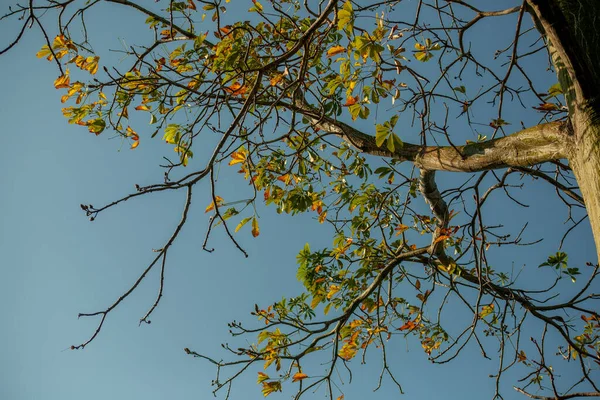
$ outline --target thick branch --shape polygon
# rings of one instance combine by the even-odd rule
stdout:
[[[344,123],[319,114],[315,110],[285,104],[283,105],[312,119],[314,126],[322,130],[336,134],[358,149],[365,153],[385,157],[393,157],[403,161],[412,161],[418,168],[432,171],[436,170],[460,172],[472,172],[510,167],[525,167],[563,158],[567,156],[566,139],[571,131],[568,122],[561,121],[541,124],[519,131],[505,137],[478,143],[474,143],[462,146],[424,146],[405,143],[393,153],[389,151],[384,147],[378,147],[373,136],[364,133]]]

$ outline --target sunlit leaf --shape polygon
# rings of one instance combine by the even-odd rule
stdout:
[[[342,46],[338,45],[331,48],[327,51],[327,56],[330,57],[342,53],[346,51],[346,48]]]
[[[295,382],[300,381],[309,377],[307,376],[309,375],[299,372],[295,374],[294,374],[292,378],[292,382]]]
[[[252,230],[251,232],[253,237],[255,237],[259,236],[260,232],[258,222],[258,220],[255,216],[252,221]]]
[[[206,213],[207,213],[215,209],[215,202],[213,201],[206,207],[205,212]],[[222,198],[219,196],[215,196],[216,202],[217,205],[219,206],[223,204],[224,202],[223,198]],[[236,230],[237,232],[237,229]]]

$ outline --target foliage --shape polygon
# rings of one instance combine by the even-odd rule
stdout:
[[[160,301],[167,253],[187,220],[195,184],[206,179],[211,183],[211,202],[202,209],[211,216],[203,248],[207,251],[212,229],[223,228],[236,248],[247,255],[236,237],[249,222],[251,236],[259,237],[259,203],[286,214],[308,213],[333,233],[330,246],[314,250],[309,243],[297,254],[298,278],[306,291],[265,307],[255,306],[256,329],[232,322],[232,335],[244,337],[249,346],[229,350],[237,359],[223,363],[186,348],[187,353],[214,363],[219,371],[215,391],[227,387],[251,365],[262,365],[257,379],[264,397],[296,385],[297,397],[324,386],[329,398],[344,398],[334,383],[341,365],[349,368],[372,349],[380,351],[382,370],[403,391],[392,370],[393,357],[386,353],[386,344],[398,336],[415,338],[430,361],[444,363],[456,358],[467,345],[478,346],[484,355],[499,353],[498,383],[510,367],[524,374],[517,390],[525,394],[533,384],[552,397],[575,394],[580,386],[595,391],[600,357],[599,320],[592,285],[599,266],[569,267],[562,249],[541,264],[560,272],[547,286],[525,285],[509,266],[492,267],[490,247],[525,245],[520,232],[513,240],[503,227],[487,222],[490,199],[505,193],[508,201],[529,176],[555,184],[570,212],[579,213],[584,200],[573,186],[571,169],[556,158],[534,166],[492,164],[477,169],[464,166],[465,180],[439,193],[433,170],[458,171],[471,154],[484,153],[519,123],[506,109],[509,97],[532,111],[528,118],[561,127],[566,117],[560,84],[552,84],[544,94],[529,77],[528,65],[540,69],[547,50],[538,33],[525,19],[526,3],[498,11],[483,11],[459,0],[410,4],[399,1],[305,3],[295,0],[247,1],[249,21],[232,20],[229,1],[163,1],[153,5],[125,0],[106,0],[115,7],[130,7],[142,14],[153,40],[126,49],[128,66],[103,65],[85,33],[76,34],[100,1],[41,2],[33,7],[18,6],[3,18],[22,17],[26,24],[37,23],[47,40],[36,55],[56,64],[61,74],[53,83],[60,94],[67,123],[85,126],[93,135],[114,131],[136,151],[158,134],[169,149],[163,182],[136,187],[137,191],[100,208],[81,205],[89,219],[126,200],[160,191],[186,191],[183,215],[173,234],[127,292],[104,310],[79,316],[101,318],[97,329],[90,338],[72,349],[85,348],[100,332],[108,314],[123,302],[153,268],[161,268],[160,294],[141,321],[146,323]],[[469,43],[467,37],[479,20],[512,15],[513,43],[489,57],[490,47],[483,38]],[[236,169],[249,186],[236,200],[221,198],[215,175],[220,167]],[[458,164],[425,168],[422,159],[440,150],[458,152]],[[558,368],[579,368],[581,379],[557,389]],[[52,41],[42,17],[53,12],[59,15],[59,31]],[[522,342],[521,331],[538,323],[544,327],[531,346]],[[547,347],[559,348],[560,367],[550,366]],[[148,136],[136,116],[147,114],[152,133]],[[547,329],[557,336],[551,344],[545,342]],[[546,267],[535,271],[547,282]],[[323,364],[311,361],[318,354]],[[559,279],[565,273],[573,282]],[[575,295],[565,294],[576,285]]]

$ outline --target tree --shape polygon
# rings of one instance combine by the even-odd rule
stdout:
[[[382,362],[381,377],[387,375],[402,390],[392,371],[386,344],[395,336],[414,336],[432,361],[442,363],[455,359],[468,344],[480,347],[485,358],[500,349],[495,397],[501,397],[499,382],[511,367],[524,375],[514,388],[528,397],[561,399],[600,395],[597,383],[600,358],[600,319],[593,285],[600,266],[592,260],[585,268],[572,267],[563,249],[540,260],[541,268],[531,272],[544,287],[534,285],[491,260],[494,252],[525,244],[521,231],[515,236],[491,220],[488,204],[502,193],[515,203],[514,191],[534,178],[552,184],[568,211],[571,224],[565,235],[589,216],[598,256],[600,249],[600,117],[599,33],[593,28],[600,6],[595,0],[528,0],[491,11],[465,1],[302,2],[298,1],[251,2],[247,22],[227,13],[228,1],[159,1],[154,5],[126,0],[65,1],[17,4],[1,19],[22,19],[21,29],[0,55],[15,46],[29,27],[37,26],[46,42],[37,55],[55,63],[60,73],[53,86],[63,91],[64,117],[98,135],[110,128],[136,149],[147,139],[135,112],[149,114],[152,137],[160,134],[176,155],[166,158],[164,179],[100,207],[81,205],[90,220],[127,200],[166,191],[185,191],[182,217],[170,237],[132,286],[104,310],[79,315],[100,319],[96,331],[72,349],[83,349],[99,335],[109,314],[132,294],[153,268],[161,271],[158,296],[140,322],[147,322],[161,300],[166,257],[188,218],[194,188],[201,182],[210,182],[212,202],[202,206],[209,215],[204,250],[211,252],[209,241],[214,229],[224,229],[235,248],[246,255],[235,234],[248,224],[254,237],[260,235],[258,203],[274,206],[278,213],[311,213],[332,232],[332,247],[314,250],[308,242],[298,255],[298,276],[306,292],[252,311],[261,324],[250,329],[238,322],[231,323],[232,335],[248,337],[254,344],[229,349],[236,359],[222,362],[186,348],[187,353],[217,365],[216,391],[229,387],[242,372],[261,363],[258,380],[265,396],[297,381],[297,397],[322,386],[330,398],[338,398],[334,372],[377,347]],[[137,10],[150,28],[151,41],[125,48],[128,66],[104,65],[85,29],[96,8],[103,3]],[[237,198],[221,198],[216,177],[230,165],[249,183]],[[497,50],[485,40],[471,37],[472,31],[485,22],[501,27],[509,44]],[[543,64],[555,71],[559,82],[547,85]],[[440,189],[436,180],[436,171],[462,173],[445,179]],[[521,335],[535,335],[526,352]],[[516,108],[526,122],[517,129]],[[58,32],[50,32],[48,21],[58,22]],[[578,370],[578,377],[562,374],[562,370]],[[328,361],[320,366],[313,360],[321,356]]]

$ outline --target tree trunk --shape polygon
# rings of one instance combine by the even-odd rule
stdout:
[[[598,259],[600,261],[600,125],[587,118],[587,121],[583,120],[577,121],[575,133],[572,146],[570,147],[569,162],[573,170],[582,194],[584,200],[595,241]]]
[[[569,139],[568,158],[580,188],[588,214],[595,242],[598,260],[600,260],[600,67],[600,32],[597,28],[600,11],[600,0],[527,0],[530,12],[538,29],[545,35],[550,54],[569,109],[569,117],[573,134]]]

